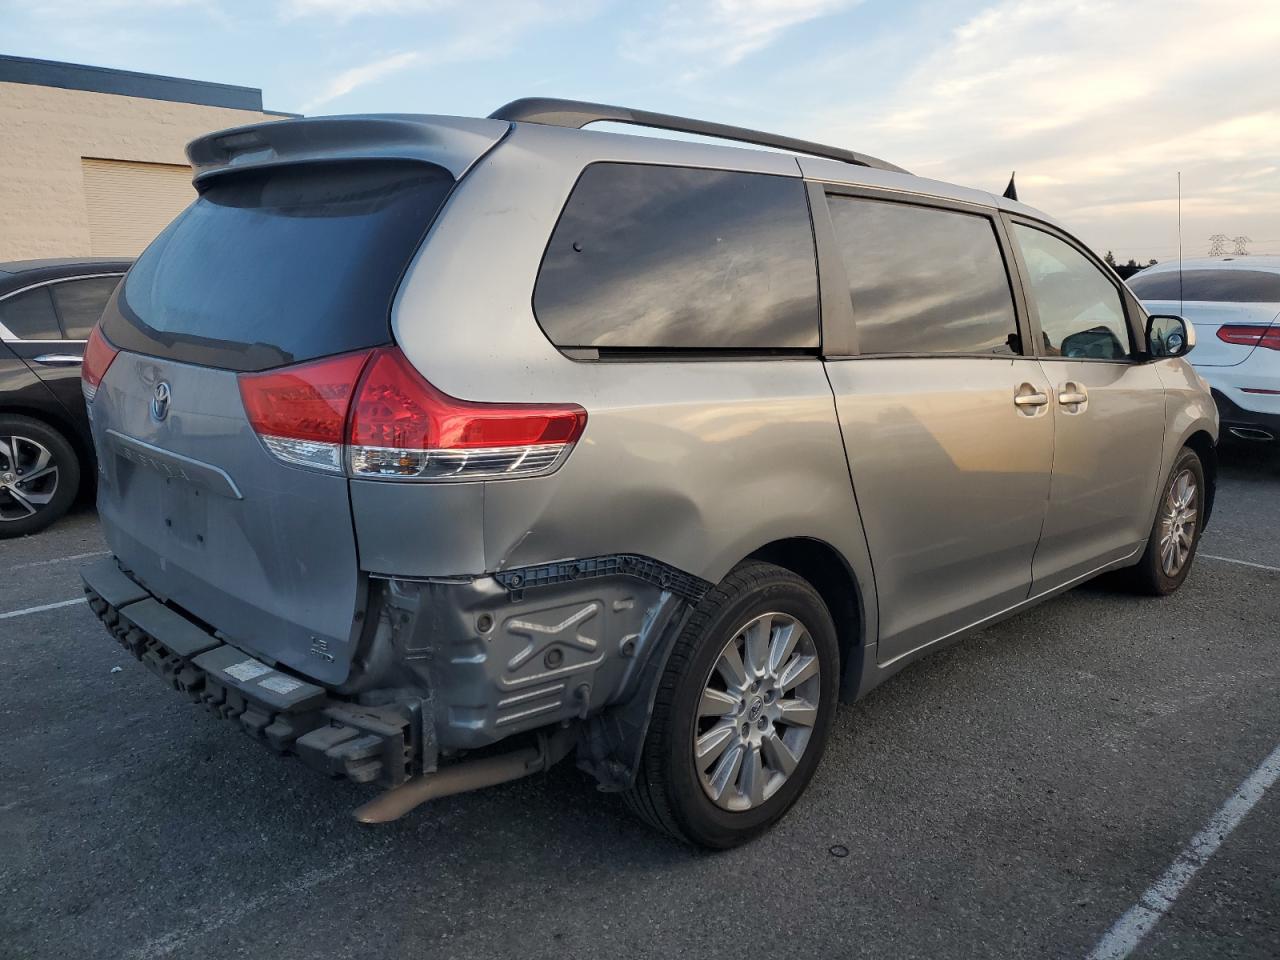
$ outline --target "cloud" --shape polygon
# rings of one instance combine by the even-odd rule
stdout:
[[[674,0],[665,5],[646,28],[628,35],[623,51],[631,59],[647,63],[676,61],[683,66],[682,77],[686,81],[699,77],[712,70],[731,66],[771,45],[789,28],[855,5],[861,0]]]
[[[345,0],[340,5],[333,0],[289,0],[282,14],[305,7],[307,15],[333,14],[341,24],[349,15],[402,13],[431,14],[431,28],[428,35],[442,38],[418,49],[399,52],[341,71],[300,108],[303,113],[310,112],[362,87],[410,67],[425,68],[447,64],[494,60],[504,57],[516,42],[532,29],[550,22],[590,17],[597,8],[596,0],[589,0],[562,6],[551,0],[489,0],[482,4],[458,0]]]
[[[70,14],[90,14],[108,12],[146,12],[196,6],[199,0],[38,0],[38,2],[24,4],[22,8],[24,13],[34,16],[60,17]]]
[[[388,56],[341,72],[331,80],[321,93],[303,105],[302,112],[306,113],[349,93],[358,88],[381,79],[421,61],[424,57],[418,52],[408,51]]]
[[[1280,111],[1275,104],[1275,51],[1280,44],[1280,9],[1273,0],[1236,0],[1226,9],[1215,3],[1178,0],[1158,6],[1126,0],[1007,0],[982,9],[945,35],[875,102],[845,103],[812,113],[814,127],[829,138],[895,161],[920,174],[999,191],[1016,168],[1023,198],[1079,228],[1088,242],[1159,256],[1176,247],[1175,172],[1183,171],[1184,235],[1194,239],[1218,230],[1280,237]]]
[[[280,9],[281,16],[286,19],[314,16],[327,16],[344,22],[360,16],[438,12],[456,8],[463,0],[284,0]]]

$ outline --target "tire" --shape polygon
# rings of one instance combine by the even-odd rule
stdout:
[[[822,756],[834,714],[839,684],[840,658],[834,623],[821,597],[809,583],[786,569],[754,560],[739,565],[699,603],[673,647],[659,685],[635,783],[624,796],[630,808],[653,827],[687,843],[715,849],[733,848],[767,829],[788,811],[807,785]],[[756,690],[748,678],[738,695],[723,677],[732,670],[720,661],[731,641],[740,654],[745,676],[761,679]],[[700,775],[694,756],[694,737],[730,741]],[[706,689],[719,686],[713,706],[725,715],[700,715]],[[713,799],[715,772],[723,773],[720,800]],[[746,628],[757,641],[754,659],[747,647]],[[794,680],[813,669],[809,657],[815,658],[818,672],[795,684]],[[766,647],[780,664],[760,655]],[[724,708],[725,698],[738,700],[734,708]],[[758,767],[750,763],[753,753],[762,759]],[[731,758],[736,750],[742,758],[735,767]],[[795,766],[787,776],[782,770],[793,760]],[[764,660],[764,670],[752,669]]]
[[[1129,571],[1128,586],[1136,592],[1153,596],[1164,596],[1175,592],[1188,576],[1198,547],[1204,512],[1205,481],[1203,467],[1197,454],[1185,446],[1180,452],[1162,486],[1155,519],[1146,548],[1138,564]],[[1167,568],[1163,540],[1167,524],[1171,523],[1171,513],[1175,510],[1176,486],[1184,475],[1189,475],[1193,487],[1190,507],[1194,512],[1188,541],[1179,539],[1179,543],[1185,545],[1185,555],[1172,573]],[[1185,533],[1189,527],[1184,510],[1181,530]],[[1179,529],[1175,522],[1174,531]]]
[[[72,446],[60,432],[41,421],[20,415],[0,414],[0,540],[36,533],[63,516],[73,503],[80,487],[81,471],[79,460]],[[41,472],[54,467],[54,472],[30,477],[38,463]]]

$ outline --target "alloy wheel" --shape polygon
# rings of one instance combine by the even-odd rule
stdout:
[[[1195,475],[1190,469],[1183,469],[1173,478],[1163,503],[1160,532],[1160,553],[1161,567],[1166,576],[1176,577],[1186,564],[1194,545],[1198,512],[1198,490]]]
[[[42,444],[27,436],[0,436],[0,522],[21,520],[36,514],[52,500],[57,491],[59,479],[59,467],[51,452]]]
[[[772,611],[756,617],[737,630],[723,648],[705,681],[697,713],[692,746],[695,766],[703,791],[717,806],[734,812],[759,807],[785,784],[795,770],[811,739],[821,695],[819,656],[813,638],[803,624],[791,615]]]

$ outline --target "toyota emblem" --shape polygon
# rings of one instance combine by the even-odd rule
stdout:
[[[150,405],[151,414],[153,419],[158,422],[165,420],[169,411],[171,396],[171,389],[169,384],[163,380],[155,385]]]

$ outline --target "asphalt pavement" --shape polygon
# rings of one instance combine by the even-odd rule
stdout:
[[[1280,743],[1280,454],[1227,449],[1217,510],[1188,583],[1171,599],[1134,598],[1104,583],[1086,585],[906,669],[857,705],[842,707],[822,766],[804,798],[779,826],[754,843],[720,855],[691,850],[651,833],[568,763],[543,776],[430,804],[391,826],[361,826],[349,816],[369,790],[331,781],[270,752],[168,689],[110,640],[80,598],[77,566],[105,549],[93,511],[84,510],[37,537],[0,543],[0,923],[0,957],[142,960],[165,957],[375,958],[870,957],[1086,957]],[[1133,952],[1134,958],[1280,957],[1280,788],[1263,792]]]

